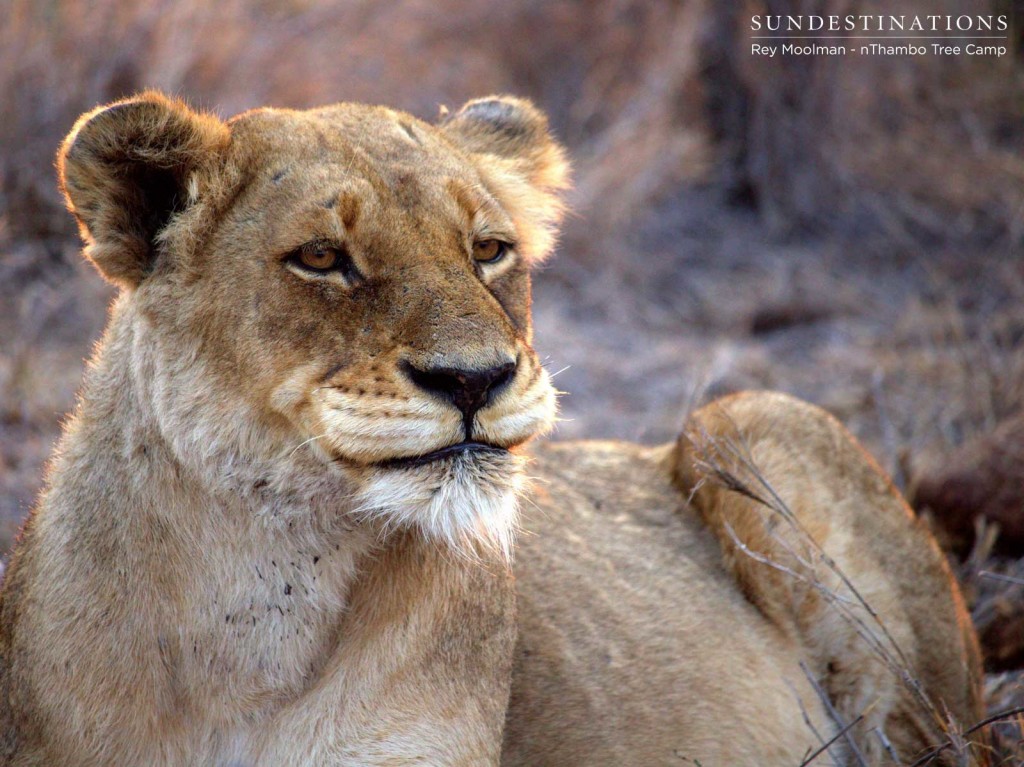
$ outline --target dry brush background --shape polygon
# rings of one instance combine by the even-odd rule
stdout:
[[[470,97],[503,91],[529,96],[546,109],[576,163],[572,211],[558,256],[535,277],[536,340],[566,393],[558,438],[612,436],[651,442],[674,437],[688,408],[716,394],[754,386],[786,390],[829,408],[866,442],[918,509],[932,518],[964,581],[986,649],[992,710],[1024,703],[1020,672],[1024,657],[1024,546],[1024,59],[1019,28],[1006,58],[938,57],[755,59],[748,54],[751,13],[886,13],[894,10],[872,0],[771,0],[731,4],[705,0],[400,0],[396,2],[295,0],[153,1],[0,0],[0,475],[0,551],[6,552],[38,488],[62,415],[72,407],[84,360],[101,330],[111,291],[79,257],[76,232],[57,195],[51,157],[80,112],[145,87],[159,87],[226,116],[263,104],[301,107],[342,100],[388,103],[428,119]],[[995,0],[903,0],[899,13],[1005,13],[1024,20],[1024,3]],[[1018,722],[995,727],[1002,761],[1024,758]]]

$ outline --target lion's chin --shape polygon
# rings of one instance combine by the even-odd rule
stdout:
[[[362,469],[358,489],[355,494],[355,514],[382,525],[384,529],[413,528],[420,530],[427,538],[443,543],[455,553],[476,559],[484,552],[499,556],[507,562],[511,562],[518,511],[518,498],[524,483],[525,458],[506,450],[490,449],[486,450],[459,450],[424,461],[376,464]]]

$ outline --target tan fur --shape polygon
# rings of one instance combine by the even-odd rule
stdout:
[[[61,182],[98,270],[123,288],[52,465],[46,489],[20,537],[0,599],[0,765],[227,765],[570,764],[796,764],[833,725],[799,666],[802,660],[848,718],[871,706],[867,720],[908,754],[938,736],[934,722],[922,722],[906,693],[815,594],[737,552],[737,543],[788,564],[802,537],[765,534],[771,523],[743,497],[704,483],[694,444],[737,431],[814,539],[843,567],[885,621],[929,698],[962,722],[977,714],[976,656],[959,597],[933,544],[838,425],[813,408],[771,395],[753,395],[698,413],[681,445],[654,449],[599,443],[542,447],[531,465],[521,446],[553,422],[555,394],[531,347],[529,266],[548,255],[559,218],[567,165],[541,114],[526,101],[498,96],[471,102],[438,127],[388,109],[345,104],[306,112],[260,109],[225,122],[152,92],[83,116],[60,150]],[[407,367],[486,367],[516,360],[515,376],[468,424],[452,405],[414,385]],[[305,243],[326,243],[348,252],[359,274],[309,275],[292,258]],[[467,438],[505,448],[402,469],[381,462],[430,452]],[[471,260],[474,238],[514,242],[510,256],[490,266]],[[514,585],[508,565],[519,498],[528,493],[523,527]]]
[[[875,729],[883,733],[904,762],[982,718],[979,653],[970,621],[941,552],[874,463],[839,423],[818,408],[779,393],[747,393],[713,402],[692,415],[678,444],[652,448],[620,443],[556,444],[539,448],[533,472],[544,479],[526,510],[516,564],[520,628],[502,764],[512,765],[796,765],[839,729],[808,677],[825,693],[843,723],[865,716],[850,732],[866,765],[891,764]],[[820,764],[861,765],[846,738],[839,740]],[[751,490],[791,515],[794,523],[745,493]],[[824,595],[827,589],[849,606],[848,619]],[[842,571],[878,620],[836,575]],[[879,647],[897,660],[891,667],[884,664]],[[976,747],[973,757],[982,763],[985,751]]]

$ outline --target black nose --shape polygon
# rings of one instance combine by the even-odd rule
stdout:
[[[472,432],[472,422],[476,412],[488,404],[491,398],[509,383],[514,377],[518,365],[514,360],[488,369],[467,369],[447,367],[439,367],[420,369],[406,361],[402,364],[406,375],[420,388],[435,395],[439,395],[451,402],[463,413],[466,437],[471,440]]]

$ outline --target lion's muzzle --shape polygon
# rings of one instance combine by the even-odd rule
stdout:
[[[510,360],[485,368],[438,366],[421,369],[405,359],[400,366],[404,374],[420,389],[450,402],[462,413],[465,439],[473,440],[473,423],[476,413],[485,406],[512,381],[516,374],[519,361]]]

